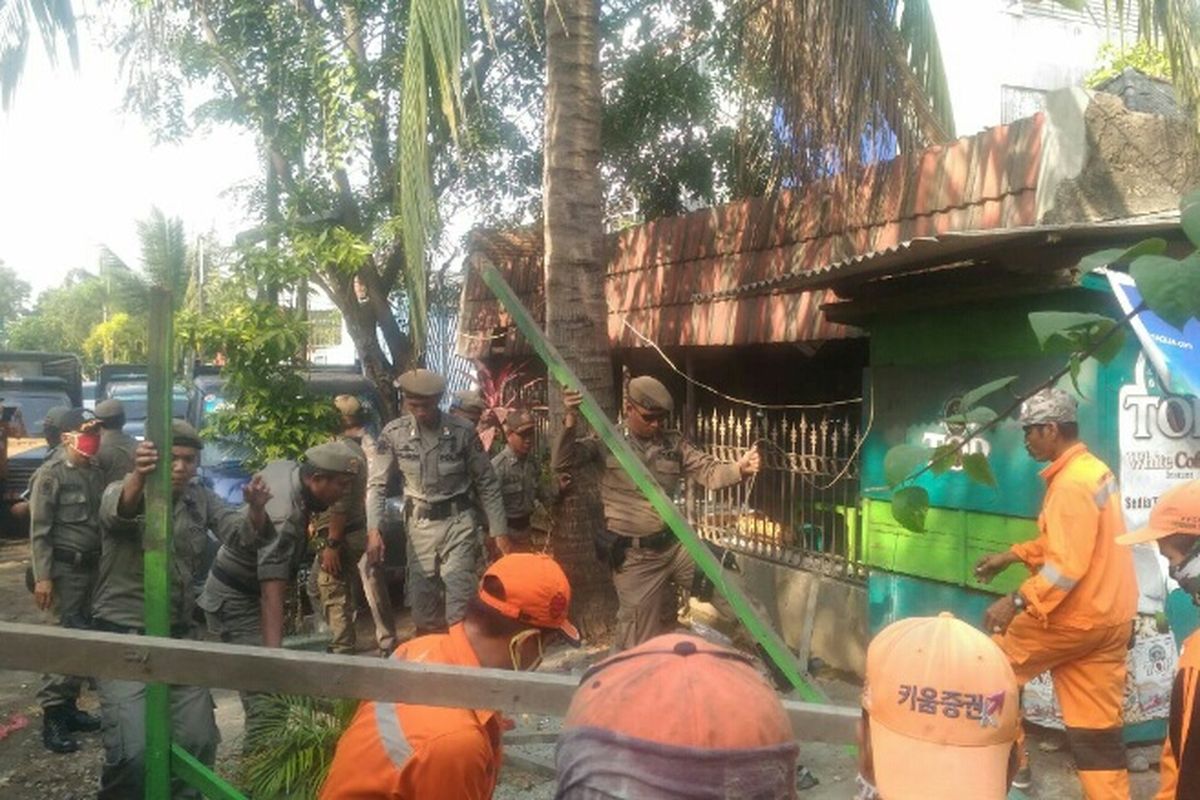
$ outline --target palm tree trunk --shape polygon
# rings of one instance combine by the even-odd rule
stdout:
[[[545,123],[544,217],[547,333],[571,367],[610,415],[615,411],[612,368],[608,345],[603,218],[603,190],[599,171],[601,111],[598,29],[599,0],[546,0],[547,76]],[[573,486],[560,507],[551,549],[568,574],[574,593],[572,617],[590,640],[607,632],[615,621],[616,598],[608,572],[596,559],[592,539],[594,527],[604,524],[596,474],[573,475]],[[560,387],[550,386],[551,429],[558,430],[562,420]]]

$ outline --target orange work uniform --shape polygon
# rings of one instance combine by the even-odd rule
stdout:
[[[1051,673],[1081,782],[1087,800],[1128,800],[1129,784],[1121,727],[1127,651],[1138,597],[1131,551],[1114,540],[1125,531],[1118,485],[1109,468],[1078,442],[1040,473],[1047,484],[1037,539],[1012,546],[1011,551],[1035,573],[1018,589],[1029,605],[996,640],[1008,656],[1021,686],[1048,669]]]
[[[1164,745],[1160,769],[1160,789],[1154,800],[1200,800],[1200,690],[1200,632],[1194,632],[1184,643],[1173,688],[1168,735]]]
[[[331,769],[319,795],[322,800],[428,800],[453,797],[465,800],[485,800],[493,795],[501,761],[500,726],[497,712],[396,703],[363,702],[339,741]],[[422,636],[399,647],[391,657],[402,660],[479,667],[479,660],[467,640],[462,622],[450,627],[448,633]]]

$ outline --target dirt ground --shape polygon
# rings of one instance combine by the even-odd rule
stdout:
[[[54,755],[41,748],[41,715],[35,699],[41,677],[32,673],[0,670],[0,800],[78,800],[94,797],[102,756],[98,735],[82,735],[82,750],[72,755]],[[499,800],[551,800],[555,782],[545,774],[554,761],[552,743],[506,747],[509,758],[495,796]],[[801,744],[801,761],[821,780],[819,786],[799,794],[801,800],[849,800],[854,797],[855,759],[851,747],[815,744]],[[28,562],[28,544],[0,539],[0,620],[33,623],[43,621],[24,585],[23,573]],[[1035,777],[1034,798],[1073,800],[1082,797],[1067,754],[1061,751],[1047,752],[1044,748],[1058,739],[1051,732],[1030,731],[1031,755]],[[243,718],[236,692],[216,691],[217,719],[223,738],[218,757],[218,771],[229,778],[240,752]],[[544,669],[576,675],[606,652],[603,645],[576,650],[564,649],[548,654]],[[819,683],[833,701],[849,705],[856,703],[860,688],[835,676],[818,676]],[[1157,772],[1153,770],[1132,774],[1133,800],[1148,800],[1157,789]],[[557,730],[559,720],[524,715],[515,720],[517,735]],[[1130,750],[1155,765],[1158,759],[1157,746]],[[95,694],[86,691],[80,707],[96,711]],[[520,760],[528,769],[517,769],[513,763]],[[1019,800],[1025,796],[1015,792],[1010,797]]]

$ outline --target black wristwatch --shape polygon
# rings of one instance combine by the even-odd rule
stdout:
[[[1023,611],[1027,608],[1028,604],[1024,597],[1018,592],[1014,591],[1011,596],[1014,606],[1018,612]]]
[[[336,540],[329,538],[325,538],[322,542],[322,547],[329,549],[336,549],[341,547],[343,543],[342,539]]]

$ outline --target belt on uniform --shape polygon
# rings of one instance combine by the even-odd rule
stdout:
[[[678,540],[670,529],[664,529],[656,533],[639,537],[629,537],[618,534],[618,538],[625,547],[631,549],[647,549],[657,551],[664,551]]]
[[[95,551],[89,552],[85,552],[69,548],[63,548],[55,547],[53,550],[53,561],[65,564],[75,567],[86,568],[90,569],[98,565],[99,559],[99,552]]]
[[[518,517],[508,517],[507,521],[507,525],[510,531],[515,530],[519,531],[528,529],[531,524],[531,514]]]
[[[419,519],[434,520],[432,521],[443,520],[473,509],[473,504],[465,493],[439,501],[429,501],[413,498],[406,501],[406,505],[413,515]]]
[[[223,568],[218,563],[214,562],[211,567],[211,574],[227,586],[245,594],[256,597],[260,595],[260,588],[257,582],[236,576]]]
[[[93,618],[91,628],[97,631],[123,634],[140,635],[145,635],[145,629],[140,627],[126,626],[113,623],[103,619]],[[192,628],[188,625],[180,624],[171,626],[170,633],[170,638],[181,639],[190,638]]]

